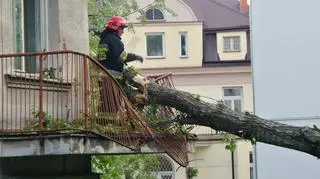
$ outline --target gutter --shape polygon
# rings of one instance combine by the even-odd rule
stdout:
[[[244,25],[242,26],[226,27],[210,28],[204,28],[204,32],[207,33],[211,33],[225,31],[240,31],[238,30],[248,31],[250,30],[250,26],[248,25]]]
[[[231,152],[231,160],[232,164],[231,162],[232,166],[232,179],[235,179],[235,167],[234,156],[234,152]]]

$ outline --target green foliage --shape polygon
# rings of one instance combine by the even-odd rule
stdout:
[[[46,130],[60,130],[73,129],[77,129],[84,130],[85,128],[85,121],[82,119],[76,119],[69,122],[63,119],[55,118],[52,117],[52,116],[45,112],[43,112],[43,129]],[[95,120],[95,116],[90,116],[89,120],[87,122],[87,127],[88,125],[90,131],[100,134],[104,134],[106,132],[119,132],[121,129],[121,127],[112,125],[101,125]],[[39,121],[40,113],[34,106],[32,109],[32,114],[34,118],[34,121],[30,124],[25,127],[25,130],[39,130],[40,124],[39,126]],[[104,116],[104,119],[114,120],[118,118],[118,116],[111,115],[109,116]]]
[[[62,119],[53,119],[52,116],[45,112],[43,112],[42,115],[43,122],[42,123],[44,129],[60,129],[69,128],[70,126]],[[35,119],[34,123],[31,126],[27,126],[27,128],[32,129],[39,129],[39,122],[40,112],[33,106],[32,110],[32,114]]]
[[[130,72],[141,73],[141,69],[137,68],[133,66],[127,66],[126,68],[128,72]]]
[[[92,166],[94,172],[102,174],[101,179],[122,179],[124,175],[128,179],[156,179],[152,174],[152,172],[156,171],[160,163],[157,156],[153,154],[137,154],[133,155],[118,155],[96,156],[92,157]]]
[[[43,72],[44,76],[44,78],[49,79],[55,79],[55,73],[56,69],[51,67],[52,68],[44,68]]]
[[[198,94],[192,94],[194,98],[196,98],[197,101],[200,101],[200,97],[202,97]]]
[[[252,137],[251,140],[250,140],[252,145],[256,145],[256,138]]]
[[[186,170],[188,178],[191,179],[194,177],[197,177],[199,173],[198,169],[197,169],[193,167],[187,167],[187,170]]]
[[[230,150],[232,152],[234,152],[236,148],[236,139],[234,139],[231,135],[227,134],[224,134],[224,142],[225,142],[227,143],[225,147],[225,149]]]
[[[99,40],[100,40],[98,35],[95,35],[94,32],[89,32],[89,47],[90,55],[95,57],[95,55],[96,57],[98,52],[98,48]]]
[[[219,109],[221,111],[225,110],[227,107],[224,102],[223,100],[218,100],[216,105],[217,109]]]
[[[151,104],[147,106],[145,106],[143,113],[148,124],[149,124],[159,132],[165,132],[165,131],[170,123],[168,123],[168,120],[171,120],[161,115],[161,106],[156,104]]]

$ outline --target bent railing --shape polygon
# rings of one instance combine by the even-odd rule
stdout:
[[[181,165],[186,165],[187,161],[186,150],[186,140],[183,134],[176,128],[169,131],[158,131],[150,126],[139,112],[132,105],[119,85],[99,63],[87,55],[81,53],[70,51],[53,51],[51,52],[8,54],[0,55],[0,135],[21,135],[32,133],[43,135],[47,133],[61,131],[73,131],[73,130],[96,133],[132,149],[138,149],[146,143],[153,140],[162,146],[167,153]]]

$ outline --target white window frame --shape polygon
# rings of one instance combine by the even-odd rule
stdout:
[[[223,39],[223,51],[226,52],[241,52],[241,36],[224,36]],[[238,44],[239,48],[235,48],[236,44],[235,46],[236,40],[238,40],[239,46]],[[228,45],[226,44],[229,43]]]
[[[165,58],[166,55],[165,51],[166,53],[165,44],[165,33],[163,32],[147,32],[149,33],[145,33],[146,43],[145,50],[146,48],[146,58],[149,59],[154,59]],[[161,35],[162,37],[162,56],[148,56],[148,45],[147,40],[148,42],[148,36],[152,36],[153,35]]]
[[[166,18],[165,14],[163,10],[159,8],[150,8],[146,10],[145,13],[147,13],[147,11],[152,10],[153,16],[153,18],[154,19],[148,19],[146,16],[146,21],[152,22],[153,21],[165,21],[166,19]],[[154,17],[155,17],[154,13],[155,9],[159,10],[162,14],[163,15],[163,19],[155,19]]]
[[[180,42],[180,56],[181,58],[185,58],[188,57],[189,53],[188,48],[188,33],[186,32],[179,32]],[[185,47],[186,53],[184,56],[182,53],[182,36],[185,36]]]
[[[241,112],[245,111],[244,110],[243,101],[243,87],[241,86],[225,86],[227,87],[223,87],[222,90],[223,101],[225,102],[227,100],[231,101],[231,109],[234,110],[235,110],[235,100],[240,100],[241,102]],[[226,89],[240,89],[240,94],[241,92],[240,96],[225,96],[224,94],[224,90]]]

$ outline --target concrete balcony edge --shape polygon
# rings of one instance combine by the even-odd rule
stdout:
[[[49,135],[37,136],[0,136],[0,157],[16,157],[29,156],[62,155],[77,155],[81,154],[86,155],[111,154],[122,154],[145,153],[164,153],[164,150],[157,144],[153,141],[151,141],[140,148],[140,150],[133,150],[113,141],[106,138],[100,136],[80,134],[47,134]]]

